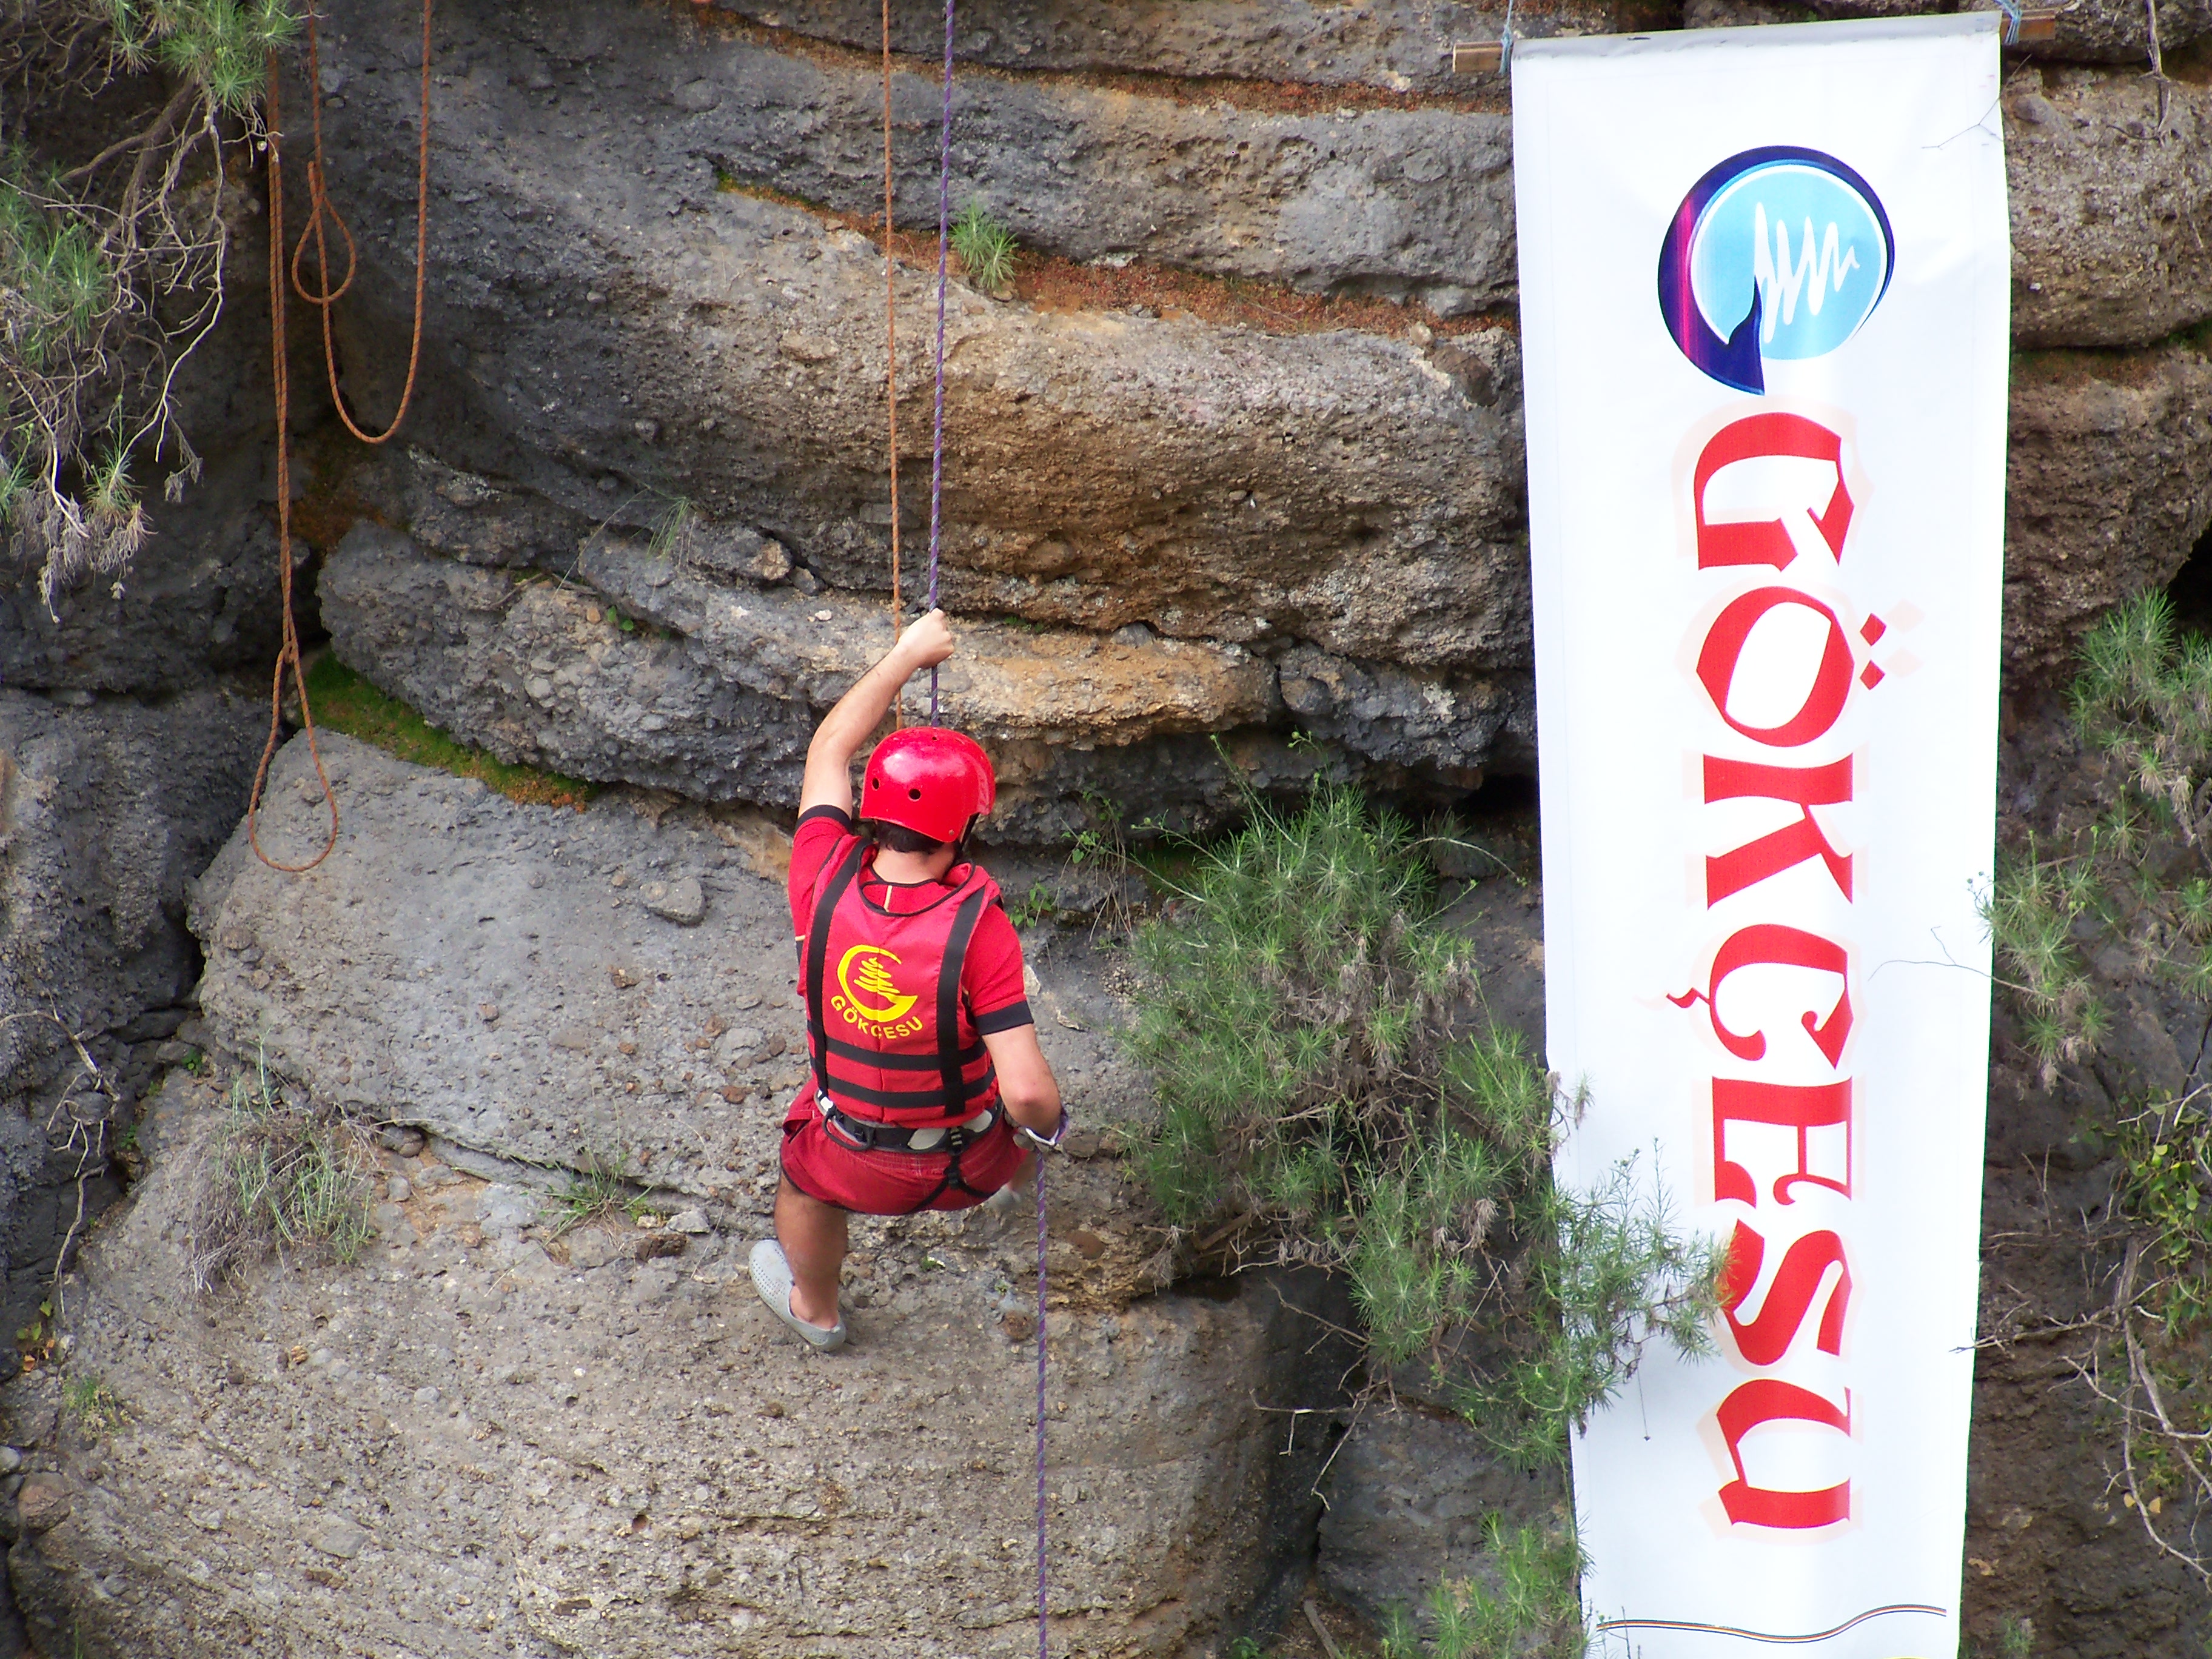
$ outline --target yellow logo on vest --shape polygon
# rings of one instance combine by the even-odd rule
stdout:
[[[919,998],[901,993],[884,964],[897,964],[900,960],[893,952],[864,943],[848,949],[839,963],[836,976],[843,994],[831,997],[831,1009],[872,1038],[889,1039],[914,1035],[921,1030],[921,1021],[906,1019]]]

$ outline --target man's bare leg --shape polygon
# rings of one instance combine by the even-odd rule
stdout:
[[[839,1274],[848,1246],[848,1212],[820,1201],[797,1189],[786,1177],[781,1180],[774,1218],[777,1236],[794,1278],[789,1308],[799,1318],[823,1329],[834,1329],[839,1322]]]

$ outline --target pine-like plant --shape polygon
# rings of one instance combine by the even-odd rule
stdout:
[[[0,152],[0,540],[18,561],[36,566],[50,611],[64,592],[95,575],[119,580],[149,533],[131,468],[167,456],[172,499],[199,472],[199,459],[175,422],[172,394],[179,368],[219,319],[236,187],[223,165],[223,147],[251,134],[268,53],[291,40],[299,24],[289,0],[21,0],[0,9],[0,82],[18,92],[32,118],[10,125],[36,133],[39,114],[158,73],[167,94],[150,118],[74,167],[62,167],[21,142]]]
[[[1407,825],[1342,790],[1323,790],[1288,816],[1255,801],[1251,827],[1201,858],[1188,894],[1135,937],[1142,975],[1133,1045],[1155,1077],[1163,1113],[1139,1164],[1193,1255],[1326,1264],[1346,1273],[1377,1368],[1422,1363],[1497,1449],[1528,1463],[1560,1458],[1567,1430],[1619,1390],[1654,1339],[1692,1354],[1709,1347],[1721,1251],[1673,1227],[1663,1195],[1625,1165],[1596,1191],[1569,1192],[1553,1181],[1551,1155],[1576,1106],[1534,1062],[1519,1035],[1486,1018],[1472,951],[1437,918],[1432,881]]]

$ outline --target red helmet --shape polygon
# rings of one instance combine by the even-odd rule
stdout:
[[[963,733],[941,727],[917,726],[896,731],[877,744],[866,768],[859,817],[902,826],[936,841],[956,843],[964,838],[976,819],[990,811],[995,800],[995,774],[982,747]]]

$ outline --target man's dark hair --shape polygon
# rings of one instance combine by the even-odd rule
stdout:
[[[863,827],[871,832],[878,847],[901,854],[926,856],[935,853],[947,844],[944,842],[927,836],[906,826],[869,819]]]

